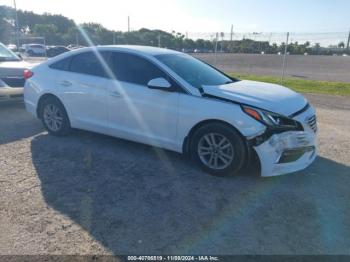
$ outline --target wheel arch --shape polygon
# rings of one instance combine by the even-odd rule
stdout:
[[[36,113],[38,118],[41,119],[42,117],[41,115],[43,103],[46,99],[51,98],[53,98],[60,102],[64,108],[69,119],[67,112],[67,111],[64,105],[60,99],[55,95],[51,93],[44,93],[39,99],[37,103]]]
[[[247,147],[247,151],[249,151],[248,141],[247,141],[246,137],[242,135],[242,134],[236,127],[229,123],[225,121],[217,119],[208,119],[199,122],[192,127],[185,138],[183,142],[182,149],[183,153],[187,156],[189,155],[190,147],[190,143],[193,136],[197,130],[206,125],[215,123],[222,124],[226,126],[235,130],[241,137],[245,143]]]

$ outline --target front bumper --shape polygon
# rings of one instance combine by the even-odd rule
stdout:
[[[278,134],[274,134],[270,138],[254,148],[260,160],[261,172],[261,176],[266,177],[277,176],[302,170],[309,166],[315,159],[317,155],[317,131],[314,126],[310,126],[309,119],[315,115],[315,111],[311,106],[308,110],[293,118],[298,121],[303,125],[304,131],[290,131]]]
[[[14,99],[18,98],[23,99],[24,88],[22,87],[15,88],[13,87],[0,87],[0,100]]]

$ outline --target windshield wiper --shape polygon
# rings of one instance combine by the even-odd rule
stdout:
[[[234,83],[234,82],[230,80],[230,81],[225,82],[224,85],[225,85],[229,84]]]

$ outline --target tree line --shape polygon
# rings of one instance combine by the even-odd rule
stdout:
[[[279,52],[283,53],[285,49],[285,43],[278,44],[265,41],[257,41],[250,39],[236,40],[232,41],[222,40],[220,41],[199,39],[195,40],[186,38],[184,34],[174,31],[170,33],[160,30],[151,30],[144,28],[136,31],[126,32],[116,31],[110,30],[97,23],[85,23],[77,25],[73,20],[63,16],[46,13],[42,15],[27,11],[18,10],[18,26],[20,37],[24,39],[30,37],[44,37],[47,45],[66,45],[74,44],[86,46],[91,44],[98,45],[123,44],[138,45],[159,46],[182,51],[191,52],[212,52],[217,49],[220,52],[245,53],[258,53],[275,54]],[[0,41],[6,44],[16,43],[15,38],[16,27],[15,16],[15,10],[7,6],[0,6]],[[330,55],[335,52],[321,47],[319,43],[311,46],[309,42],[301,44],[296,42],[288,44],[288,52],[291,54],[326,54]],[[342,48],[340,42],[338,47]],[[26,40],[21,40],[22,44]],[[343,48],[345,43],[342,43]]]

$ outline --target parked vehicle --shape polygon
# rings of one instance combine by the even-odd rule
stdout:
[[[64,46],[49,46],[48,48],[47,46],[46,54],[47,52],[47,57],[54,57],[63,53],[70,51],[70,49],[69,49]]]
[[[8,44],[7,47],[8,49],[15,52],[16,50],[17,52],[17,46],[14,44]]]
[[[23,74],[24,70],[32,67],[28,63],[24,61],[13,52],[0,43],[0,100],[5,100],[12,99],[23,98],[23,89],[25,80]]]
[[[25,47],[25,53],[29,56],[46,56],[46,49],[45,45],[37,44],[27,44],[23,47]]]
[[[77,49],[84,48],[84,46],[71,44],[66,47],[70,50],[74,50]]]
[[[282,86],[259,82],[241,80],[230,77],[210,66],[186,54],[165,49],[137,46],[108,46],[79,49],[49,60],[27,72],[25,88],[25,104],[28,111],[42,120],[43,124],[50,134],[59,136],[68,134],[71,128],[84,129],[147,144],[190,155],[204,170],[214,175],[237,174],[255,152],[260,162],[262,176],[275,176],[304,169],[312,163],[316,156],[316,144],[317,128],[315,110],[304,97]]]

